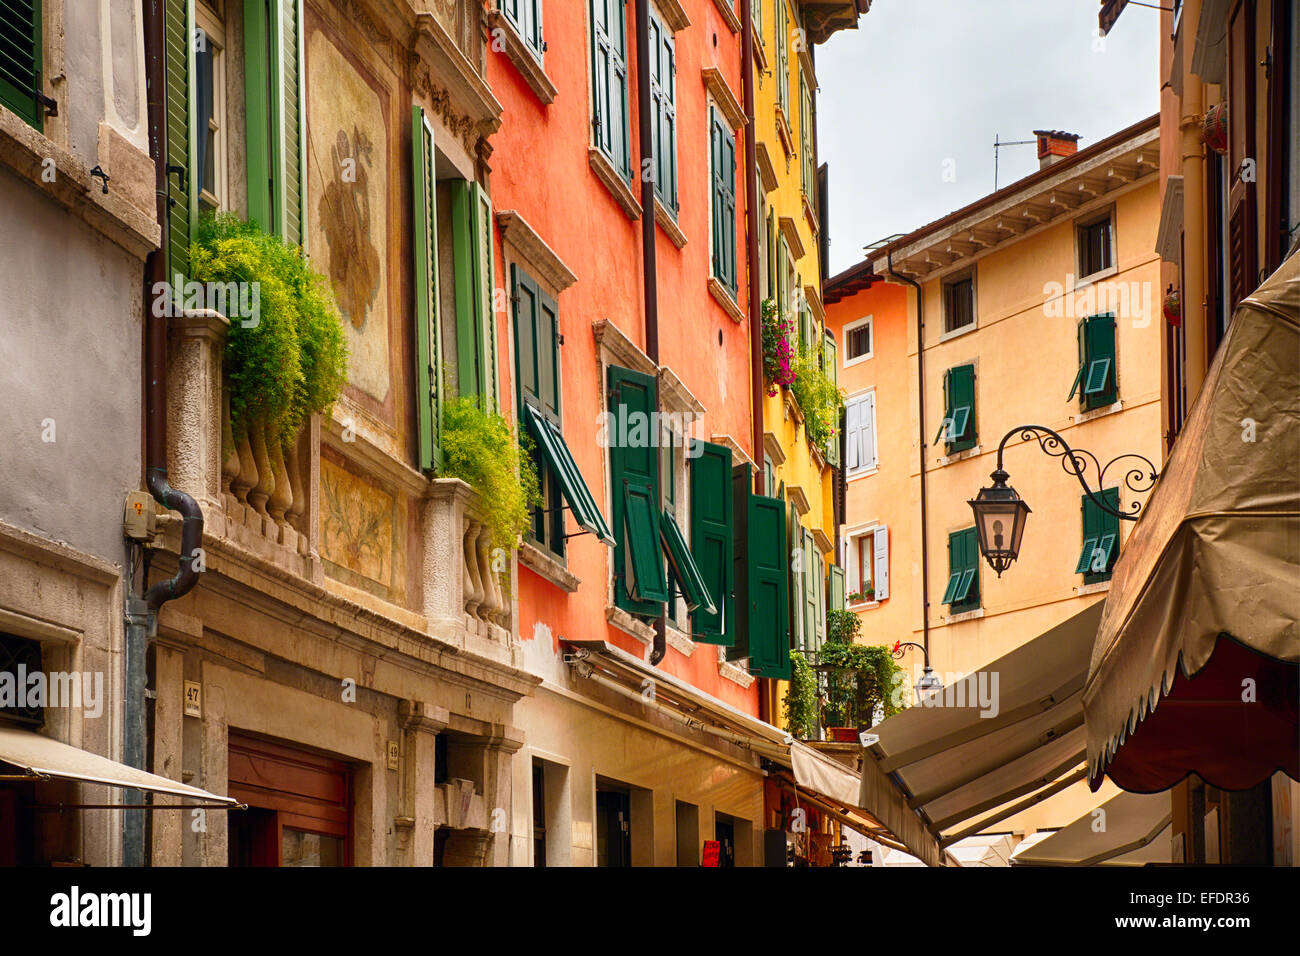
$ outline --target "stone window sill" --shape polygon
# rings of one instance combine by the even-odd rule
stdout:
[[[955,453],[950,456],[941,456],[938,460],[938,467],[944,467],[967,459],[976,457],[982,454],[982,447],[977,444],[971,448]]]
[[[1075,590],[1077,596],[1084,596],[1099,593],[1109,592],[1111,585],[1111,580],[1107,580],[1079,586]]]
[[[943,332],[940,337],[939,342],[944,343],[978,330],[978,322],[972,322],[972,323],[950,331]]]
[[[1124,407],[1122,401],[1117,401],[1110,405],[1104,406],[1071,416],[1071,419],[1074,424],[1079,424],[1120,412]]]
[[[597,147],[589,147],[589,165],[597,177],[608,190],[620,207],[631,220],[639,220],[642,214],[642,209],[629,185],[615,169],[606,156]]]
[[[708,281],[708,288],[711,295],[733,321],[738,325],[744,322],[744,315],[731,292],[715,277],[711,276]]]
[[[687,244],[687,238],[679,227],[673,214],[660,201],[656,196],[655,203],[655,220],[677,249],[681,249]]]
[[[555,100],[558,91],[547,75],[542,64],[533,52],[524,42],[508,19],[498,10],[490,10],[487,14],[489,29],[494,37],[499,36],[504,39],[505,53],[525,81],[540,101],[544,104],[550,104]]]
[[[733,35],[739,32],[741,28],[741,22],[733,7],[733,0],[714,0],[714,3],[722,17],[726,26]]]
[[[521,564],[566,592],[573,593],[577,591],[581,583],[580,579],[566,568],[563,563],[530,541],[525,541],[520,546],[518,556]]]
[[[671,624],[666,625],[666,645],[672,647],[684,656],[688,658],[692,656],[696,646],[689,636]]]
[[[754,683],[756,678],[736,663],[723,660],[719,664],[719,673],[721,677],[747,689]]]
[[[606,609],[606,616],[607,622],[627,634],[648,645],[653,642],[655,635],[654,628],[642,622],[626,611],[613,605],[609,605]]]
[[[982,607],[976,609],[951,615],[944,619],[944,625],[949,625],[967,621],[980,619],[985,616],[985,611]]]

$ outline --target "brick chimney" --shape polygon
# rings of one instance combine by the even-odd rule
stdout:
[[[1040,169],[1045,168],[1062,159],[1074,155],[1077,151],[1077,141],[1081,139],[1079,135],[1057,130],[1035,130],[1034,134],[1037,140]]]

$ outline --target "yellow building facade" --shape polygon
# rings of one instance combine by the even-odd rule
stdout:
[[[927,649],[930,664],[945,685],[990,663],[1104,598],[1131,524],[1096,507],[1057,458],[1014,430],[1025,424],[1046,426],[1073,448],[1091,451],[1101,463],[1134,452],[1159,465],[1162,439],[1161,342],[1163,335],[1161,264],[1155,248],[1160,219],[1158,126],[1154,116],[1076,153],[1074,136],[1038,130],[1041,170],[906,236],[896,237],[826,284],[827,327],[841,344],[839,378],[846,395],[844,518],[839,537],[850,609],[859,612],[864,640],[877,644],[912,642]],[[992,481],[1000,441],[1009,433],[1003,462],[1011,483],[1031,508],[1017,562],[998,577],[979,554],[969,500]],[[1098,801],[1082,782],[1004,824],[1012,831],[1067,824]],[[1146,496],[1125,486],[1126,464],[1143,464],[1128,458],[1105,471],[1101,499],[1125,511]],[[921,651],[907,648],[902,661],[915,684],[925,661]],[[1086,477],[1095,491],[1100,483],[1091,462]]]

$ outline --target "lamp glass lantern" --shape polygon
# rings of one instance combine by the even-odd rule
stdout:
[[[1007,483],[1008,474],[1000,469],[992,473],[994,484],[990,487],[980,489],[975,500],[968,501],[974,513],[980,551],[992,569],[1000,576],[1017,559],[1030,507]]]

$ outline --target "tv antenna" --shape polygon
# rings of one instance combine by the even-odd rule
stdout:
[[[1038,143],[1036,139],[1017,141],[1000,141],[998,134],[995,134],[994,152],[995,154],[995,182],[994,191],[997,192],[999,175],[998,171],[999,165],[999,153],[1000,149],[1008,146],[1031,145]]]

